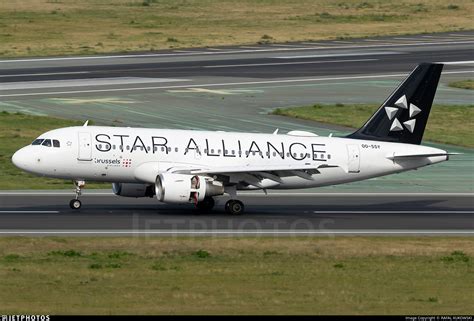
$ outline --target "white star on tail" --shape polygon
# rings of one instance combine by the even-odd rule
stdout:
[[[403,128],[401,124],[397,118],[395,118],[391,126],[390,131],[399,131],[403,130]]]
[[[411,118],[415,116],[421,112],[421,109],[412,103],[409,104],[409,108],[406,95],[401,96],[395,103],[396,107],[391,107],[389,106],[385,107],[385,111],[389,120],[394,119],[390,128],[390,131],[403,131],[403,126],[397,118],[394,118],[400,108],[405,109],[409,109],[409,117]],[[414,132],[416,121],[416,119],[410,119],[402,123],[412,134]]]
[[[408,130],[412,133],[413,133],[415,127],[416,119],[411,119],[407,121],[406,121],[403,123]]]
[[[421,109],[417,107],[417,106],[411,103],[410,104],[409,113],[409,117],[411,118],[417,115],[421,110]]]

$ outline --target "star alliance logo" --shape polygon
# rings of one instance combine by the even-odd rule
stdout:
[[[414,132],[416,121],[413,117],[420,113],[422,110],[415,105],[411,103],[408,105],[406,95],[401,96],[395,103],[396,107],[385,107],[385,110],[389,119],[390,120],[394,119],[390,128],[390,131],[403,131],[403,126],[407,129],[412,133]],[[394,117],[400,108],[405,109],[409,109],[409,117],[410,119],[402,123],[395,117]]]

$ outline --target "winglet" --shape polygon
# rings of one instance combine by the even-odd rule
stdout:
[[[87,121],[83,124],[83,127],[87,127],[89,122],[89,120],[85,120]]]
[[[273,135],[277,135],[279,130],[278,127],[273,133]]]

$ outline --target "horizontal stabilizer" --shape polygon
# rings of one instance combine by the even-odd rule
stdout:
[[[428,157],[447,156],[447,157],[451,155],[459,155],[463,153],[417,153],[419,154],[414,153],[412,154],[397,154],[389,155],[385,158],[393,160],[399,159],[418,158]]]

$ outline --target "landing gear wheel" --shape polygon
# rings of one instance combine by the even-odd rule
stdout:
[[[215,202],[213,198],[211,197],[205,197],[202,201],[197,203],[196,205],[197,209],[201,210],[202,211],[208,211],[212,210],[215,204]]]
[[[72,209],[80,209],[82,204],[80,200],[78,199],[72,199],[69,204],[69,205],[71,208]]]
[[[233,215],[239,215],[243,214],[244,210],[244,205],[241,201],[237,200],[230,200],[226,202],[225,207],[225,211],[230,214]]]

